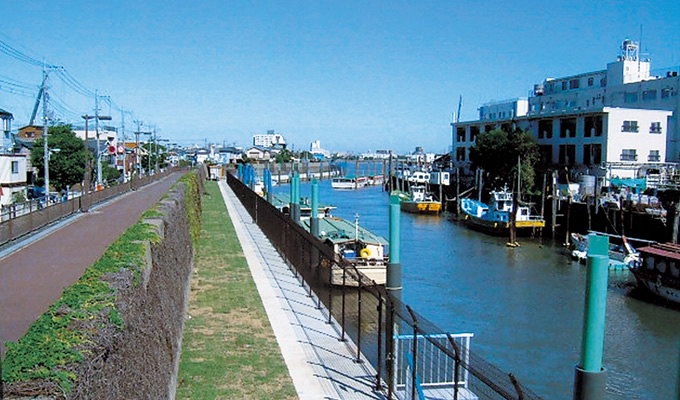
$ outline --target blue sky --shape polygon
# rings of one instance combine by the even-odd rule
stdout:
[[[546,79],[602,69],[616,57],[623,38],[639,39],[642,25],[642,49],[651,59],[653,69],[680,65],[680,3],[676,0],[644,1],[539,1],[509,2],[497,1],[261,1],[128,1],[90,2],[65,0],[61,1],[3,1],[3,22],[0,26],[0,40],[34,58],[62,66],[86,88],[111,98],[115,106],[103,105],[102,112],[114,116],[113,124],[120,125],[119,106],[133,113],[125,122],[129,135],[133,118],[155,126],[161,136],[184,145],[212,142],[249,146],[253,135],[275,128],[298,150],[308,149],[310,142],[317,139],[329,150],[361,152],[385,148],[404,153],[422,145],[426,151],[445,152],[450,144],[452,113],[457,110],[459,95],[463,95],[462,120],[475,120],[480,103],[525,96],[534,85]],[[0,107],[15,114],[15,128],[28,122],[43,70],[0,53]],[[50,80],[52,94],[58,105],[57,115],[66,122],[77,120],[79,115],[94,112],[94,98],[78,94],[54,76]],[[11,94],[3,80],[28,86]]]

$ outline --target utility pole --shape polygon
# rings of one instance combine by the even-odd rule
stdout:
[[[121,109],[121,130],[123,142],[123,182],[127,182],[127,178],[126,147],[125,126],[124,119],[125,119],[124,115],[124,111],[125,110]]]
[[[156,127],[154,127],[154,137],[153,135],[155,154],[155,162],[154,173],[157,174],[158,174],[158,143],[156,133]]]
[[[49,200],[49,159],[48,138],[47,115],[46,90],[47,92],[47,71],[43,63],[43,82],[44,82],[42,94],[43,110],[43,128],[44,150],[44,159],[45,193],[45,204],[47,207]]]
[[[139,160],[139,155],[140,157],[139,150],[139,141],[140,127],[141,121],[137,120],[138,121],[135,121],[137,125],[137,131],[135,132],[136,140],[136,145],[135,150],[136,154],[135,157],[135,161],[137,164],[138,174],[138,178],[140,178],[142,173],[141,164]]]
[[[98,94],[95,88],[95,120],[96,130],[97,152],[97,186],[96,190],[100,189],[102,182],[101,159],[100,132],[99,129],[99,117],[98,110],[99,112],[98,101]]]

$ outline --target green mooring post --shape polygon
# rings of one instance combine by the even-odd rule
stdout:
[[[294,220],[295,219],[294,212],[295,187],[294,182],[294,176],[291,171],[291,173],[289,183],[289,214],[290,218]]]
[[[389,218],[389,243],[390,247],[389,254],[390,260],[387,269],[387,276],[386,289],[396,298],[401,300],[402,280],[402,275],[400,257],[400,201],[399,196],[395,195],[390,195]]]
[[[587,272],[585,294],[584,317],[580,365],[575,366],[574,394],[573,400],[604,400],[606,392],[606,379],[607,371],[602,365],[604,343],[606,307],[609,260],[608,253],[608,237],[590,234],[587,261]]]
[[[294,211],[293,218],[296,223],[300,223],[300,175],[296,172],[293,178],[294,194],[294,199],[292,200],[293,204]]]
[[[311,232],[315,237],[319,237],[319,229],[318,206],[318,200],[319,192],[318,181],[315,177],[312,182],[311,197],[311,220],[310,224]]]

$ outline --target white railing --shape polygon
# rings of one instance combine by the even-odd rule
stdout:
[[[456,359],[441,351],[440,347],[448,348],[454,353],[447,334],[417,335],[416,343],[417,347],[415,365],[420,385],[424,388],[450,388],[455,387],[467,389],[469,372],[464,366],[469,365],[471,337],[475,336],[471,333],[450,334],[457,344],[461,365],[457,365]],[[409,382],[411,371],[408,365],[408,355],[413,355],[414,345],[414,335],[395,335],[395,389],[404,390]]]

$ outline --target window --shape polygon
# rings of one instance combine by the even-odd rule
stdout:
[[[602,135],[603,123],[602,116],[597,116],[590,116],[584,118],[584,137],[589,137],[593,136],[598,137]]]
[[[545,165],[554,163],[553,162],[553,160],[552,145],[540,145],[540,152],[542,163]]]
[[[660,161],[660,157],[659,150],[650,150],[648,157],[648,161],[652,162],[656,162]]]
[[[561,86],[562,90],[567,90],[567,83],[568,82],[564,81],[562,83],[561,81]]]
[[[587,85],[590,87],[594,85],[594,79],[593,77],[589,77],[587,81]]]
[[[623,149],[619,159],[622,161],[637,161],[637,158],[636,149]]]
[[[571,138],[576,137],[576,120],[577,119],[573,118],[560,119],[560,137],[563,138],[567,137],[567,136]]]
[[[638,94],[636,93],[625,93],[624,96],[624,103],[637,103],[638,99]]]
[[[569,88],[572,89],[578,89],[580,85],[580,83],[579,79],[573,79],[569,81]]]
[[[465,127],[458,127],[456,128],[457,138],[457,142],[464,142],[466,137]]]
[[[642,100],[645,101],[649,101],[656,100],[657,96],[657,94],[656,90],[647,90],[642,93]]]
[[[650,128],[649,132],[652,133],[658,134],[662,133],[661,123],[659,122],[651,122]]]
[[[17,161],[12,161],[11,164],[11,173],[14,174],[18,174],[19,172],[19,162]]]
[[[600,80],[600,85],[601,87],[605,87],[607,86],[607,82],[606,77]]]
[[[480,127],[476,126],[471,126],[470,129],[470,141],[473,142],[474,142],[477,136],[480,132]]]
[[[575,164],[575,145],[559,145],[559,163],[565,165],[571,165]]]
[[[667,98],[669,97],[671,93],[671,89],[669,88],[665,88],[661,90],[661,98]]]
[[[585,144],[583,147],[583,164],[588,165],[596,165],[601,163],[601,144]]]
[[[539,121],[539,125],[538,138],[540,139],[547,138],[549,139],[553,137],[553,121],[551,120],[541,120]]]
[[[456,150],[456,160],[459,161],[465,161],[466,149],[465,147],[458,147]]]
[[[492,125],[485,125],[485,129],[484,127],[485,132],[492,132],[490,131],[494,130],[494,126]]]
[[[639,131],[638,122],[636,121],[623,121],[622,130],[622,132],[633,132],[637,133]]]

